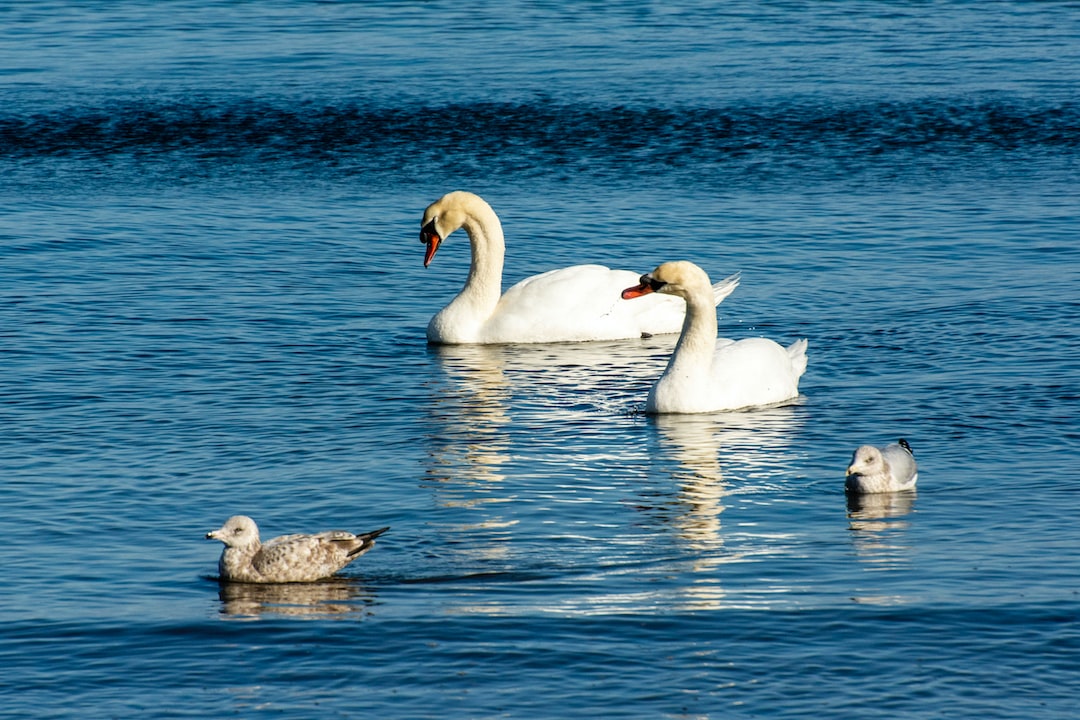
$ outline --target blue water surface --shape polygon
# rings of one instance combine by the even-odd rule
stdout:
[[[8,41],[0,45],[0,531],[6,541],[0,599],[0,697],[11,716],[611,718],[1070,718],[1075,714],[1080,636],[1080,450],[1080,204],[1080,12],[1074,3],[586,3],[15,2],[0,10]],[[454,295],[468,272],[467,238],[455,233],[426,270],[418,234],[423,207],[453,188],[477,191],[496,208],[507,234],[506,284],[554,267],[594,261],[644,273],[667,259],[692,259],[717,279],[739,270],[743,283],[720,307],[720,335],[809,341],[810,362],[796,403],[755,412],[649,417],[643,403],[676,338],[576,344],[440,347],[426,345],[426,321]],[[392,526],[377,547],[331,581],[295,586],[219,585],[210,531],[237,512],[254,516],[264,534]],[[854,447],[908,438],[921,468],[916,493],[847,500],[842,477]]]

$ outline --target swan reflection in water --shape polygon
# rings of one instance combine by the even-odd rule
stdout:
[[[428,434],[431,462],[428,475],[442,483],[451,482],[489,489],[506,478],[502,469],[511,459],[511,432],[527,432],[532,422],[554,426],[596,416],[598,410],[624,415],[638,400],[642,401],[676,338],[666,337],[639,341],[509,345],[459,345],[429,346],[443,371],[443,379],[433,387]]]
[[[457,545],[460,552],[475,553],[488,560],[505,558],[507,530],[519,521],[506,511],[518,495],[517,490],[507,490],[503,485],[516,453],[543,451],[543,443],[557,443],[583,426],[594,428],[612,422],[619,425],[636,400],[643,404],[649,385],[662,368],[676,338],[667,336],[632,341],[502,345],[430,345],[429,352],[442,371],[432,382],[425,441],[430,456],[426,476],[439,507],[461,510],[443,529],[460,537],[470,536],[470,543]],[[624,459],[625,449],[620,447],[609,456],[612,464]],[[477,543],[477,533],[484,533],[490,541]],[[517,466],[515,472],[531,472],[530,468]]]
[[[798,459],[792,447],[802,420],[798,407],[788,406],[747,412],[649,417],[640,414],[651,385],[663,370],[676,338],[664,336],[633,341],[543,345],[433,346],[430,350],[444,371],[433,387],[426,441],[430,449],[429,482],[441,507],[468,510],[463,522],[443,525],[443,530],[469,539],[469,543],[454,543],[455,553],[472,554],[472,560],[506,559],[506,544],[522,494],[529,486],[506,488],[505,478],[521,476],[526,483],[537,468],[522,464],[522,458],[547,459],[546,451],[571,463],[552,466],[554,474],[609,476],[613,468],[640,468],[654,477],[664,477],[661,488],[636,486],[634,505],[673,529],[687,550],[677,562],[694,575],[675,590],[666,583],[648,584],[649,590],[625,592],[625,583],[614,576],[640,573],[641,557],[629,548],[655,540],[636,531],[618,537],[602,564],[579,578],[599,590],[554,598],[545,595],[545,611],[586,614],[683,603],[690,608],[711,608],[732,605],[720,584],[718,567],[759,554],[774,553],[783,538],[739,528],[733,552],[726,548],[721,519],[729,494],[767,493],[777,486],[777,478],[790,473]],[[552,478],[552,492],[544,501],[583,503],[594,502],[573,479]],[[460,609],[470,612],[497,613],[522,609],[496,603]],[[600,514],[585,522],[598,522],[596,534],[605,537],[613,519]],[[745,604],[761,604],[767,600],[746,599]],[[596,508],[601,513],[612,512],[610,505]],[[658,439],[651,449],[648,436]]]
[[[448,474],[461,479],[460,470],[465,470],[466,482],[487,485],[500,482],[506,478],[499,468],[509,460],[506,426],[510,421],[508,406],[511,391],[504,373],[500,346],[467,345],[463,346],[433,346],[432,351],[440,361],[443,371],[443,381],[433,388],[432,401],[429,406],[428,440],[432,462],[427,474],[442,481],[449,480]]]
[[[554,419],[563,421],[576,417],[583,403],[596,403],[599,407],[621,413],[634,405],[642,405],[651,386],[662,371],[678,338],[677,333],[633,340],[598,342],[502,345],[453,345],[429,346],[431,353],[437,357],[449,381],[448,390],[463,399],[473,398],[479,419],[490,411],[504,419],[511,404],[517,417],[539,409],[554,414]]]
[[[332,616],[344,616],[361,617],[371,614],[371,609],[375,602],[375,595],[355,579],[337,577],[313,583],[293,583],[267,584],[222,582],[219,586],[220,613],[225,616],[241,619],[252,619],[266,615],[297,617],[324,618]]]
[[[497,506],[509,501],[500,489],[506,477],[503,467],[511,460],[507,427],[510,422],[508,407],[511,390],[503,371],[500,346],[464,345],[459,346],[429,346],[431,354],[441,364],[442,376],[432,382],[425,437],[430,462],[425,472],[426,481],[440,507],[462,511],[449,516],[455,518],[441,528],[454,536],[467,536],[480,532],[502,534],[517,521],[503,517]],[[506,556],[505,542],[486,542],[467,545],[454,543],[454,547],[460,552],[480,560],[500,560]]]
[[[763,492],[795,464],[797,458],[791,446],[795,431],[802,423],[797,407],[785,406],[746,412],[687,415],[659,415],[652,419],[656,424],[662,457],[675,461],[678,465],[670,472],[679,489],[665,519],[693,553],[690,570],[699,576],[683,588],[684,597],[680,599],[687,609],[714,609],[732,604],[721,584],[720,567],[731,562],[744,562],[756,555],[776,553],[777,536],[756,537],[743,530],[737,536],[737,550],[727,543],[721,519],[729,496]],[[769,588],[770,596],[777,592],[777,588]]]

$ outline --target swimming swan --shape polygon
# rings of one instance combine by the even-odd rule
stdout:
[[[505,246],[501,222],[488,203],[474,193],[455,191],[445,195],[424,210],[420,240],[427,246],[423,265],[429,266],[442,242],[454,231],[463,227],[470,238],[472,260],[469,275],[460,293],[431,319],[427,329],[428,342],[442,344],[542,343],[547,342],[612,340],[678,332],[685,313],[685,303],[677,297],[658,296],[633,305],[620,302],[620,290],[638,278],[636,273],[594,265],[579,265],[550,271],[524,279],[502,294],[501,289]],[[732,276],[712,287],[711,300],[716,305],[738,286],[738,276]]]
[[[687,309],[679,340],[664,372],[649,393],[645,409],[650,413],[697,413],[736,410],[780,403],[798,396],[798,382],[807,367],[806,339],[798,340],[786,349],[775,342],[764,338],[751,338],[738,341],[717,338],[716,310],[711,300],[709,277],[699,266],[687,261],[666,262],[639,279],[641,283],[622,292],[623,299],[637,298],[654,293],[674,295],[686,299]]]

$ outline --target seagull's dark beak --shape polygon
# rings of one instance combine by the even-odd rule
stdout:
[[[426,246],[424,261],[424,268],[428,267],[435,255],[442,241],[435,228],[435,218],[422,227],[420,234],[420,239]]]

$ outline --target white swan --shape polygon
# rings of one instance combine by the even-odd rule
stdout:
[[[502,294],[501,289],[505,247],[501,222],[488,203],[473,193],[455,190],[428,206],[422,217],[420,239],[427,247],[423,264],[428,267],[441,244],[454,231],[463,227],[470,238],[472,261],[468,277],[460,293],[430,320],[427,331],[428,342],[444,344],[534,343],[625,339],[679,331],[685,311],[685,304],[680,298],[659,296],[634,307],[620,301],[620,290],[638,278],[636,273],[594,265],[580,265],[554,270],[524,279]],[[739,285],[736,275],[716,284],[711,295],[715,306]]]
[[[917,465],[911,448],[907,441],[901,438],[896,442],[881,448],[868,445],[861,446],[854,451],[852,460],[846,472],[845,489],[851,493],[879,493],[909,490],[914,488],[918,478]]]
[[[641,276],[639,285],[625,289],[621,295],[625,300],[653,293],[674,294],[687,300],[687,309],[680,338],[664,372],[648,395],[646,410],[650,413],[696,413],[735,410],[780,403],[798,396],[798,382],[807,365],[806,339],[798,340],[786,349],[773,341],[763,338],[751,338],[738,341],[716,338],[717,324],[715,307],[711,302],[709,277],[701,268],[686,260],[663,263],[651,273]]]

